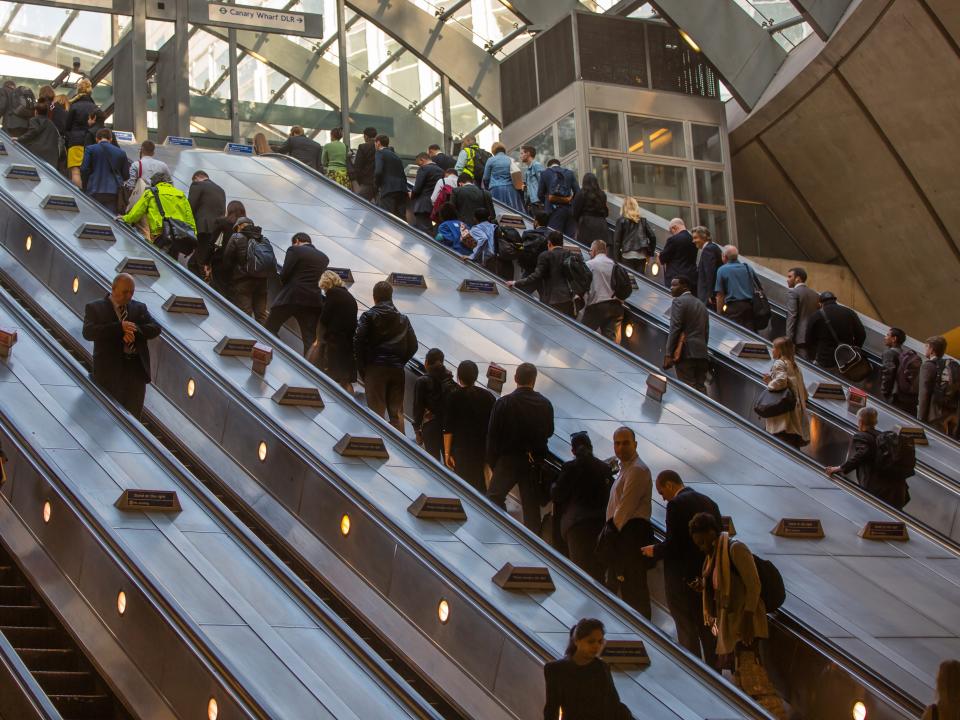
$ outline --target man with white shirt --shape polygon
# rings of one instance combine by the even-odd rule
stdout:
[[[819,311],[819,297],[818,293],[806,285],[807,273],[801,266],[789,269],[786,276],[788,288],[786,308],[787,312],[786,329],[785,335],[794,342],[797,355],[806,359],[813,359],[806,344],[807,331],[811,318]]]
[[[638,456],[636,437],[633,429],[623,426],[616,430],[613,437],[614,450],[620,465],[620,471],[611,488],[606,513],[607,525],[604,530],[604,535],[612,535],[611,548],[608,558],[606,585],[611,591],[619,594],[625,602],[649,619],[651,615],[651,607],[647,576],[647,563],[640,549],[653,543],[653,530],[650,522],[653,485],[651,471]]]
[[[590,248],[591,259],[585,263],[592,272],[590,288],[584,297],[585,307],[582,317],[582,323],[592,330],[600,332],[603,336],[615,342],[619,342],[620,330],[624,311],[622,302],[614,296],[612,285],[612,274],[615,264],[607,254],[607,243],[602,240],[594,240]]]

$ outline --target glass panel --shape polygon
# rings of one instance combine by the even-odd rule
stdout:
[[[727,220],[727,212],[716,210],[699,209],[699,213],[700,223],[708,228],[711,232],[714,242],[720,245],[729,244],[729,230]]]
[[[696,174],[697,194],[698,202],[702,204],[721,205],[725,205],[724,179],[722,171],[714,171],[697,169]]]
[[[557,122],[558,137],[558,153],[561,158],[576,150],[576,130],[574,113],[571,113]]]
[[[686,157],[682,122],[632,116],[627,115],[628,148],[630,152],[677,157]]]
[[[619,123],[619,115],[615,113],[592,110],[589,112],[590,134],[590,146],[614,150],[621,150]]]
[[[546,161],[556,156],[554,141],[553,127],[551,126],[540,133],[523,144],[524,145],[530,145],[536,148],[536,157],[541,163],[545,165]]]
[[[682,201],[689,200],[689,191],[686,168],[636,162],[630,162],[632,192],[633,196]]]
[[[601,188],[610,193],[620,194],[624,194],[623,170],[623,162],[619,159],[615,159],[593,156],[591,167],[593,173],[596,174]]]
[[[687,227],[692,227],[692,212],[690,206],[679,206],[655,203],[643,202],[639,202],[640,207],[666,220],[669,220],[678,217],[682,219]]]
[[[722,162],[722,154],[720,132],[719,127],[705,125],[691,124],[693,151],[694,159],[713,162]]]

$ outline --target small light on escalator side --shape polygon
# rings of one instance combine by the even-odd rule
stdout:
[[[218,706],[216,699],[211,697],[208,702],[207,710],[207,714],[208,720],[217,720],[219,711]]]
[[[341,533],[344,537],[348,536],[351,530],[351,520],[349,514],[345,514],[341,516],[340,525],[340,529]]]
[[[125,612],[127,604],[126,596],[124,591],[119,591],[117,599],[117,606],[118,614],[122,616]]]
[[[72,291],[74,294],[78,293],[79,289],[79,279],[78,277],[74,277],[72,283]]]
[[[46,501],[43,505],[42,510],[42,518],[44,523],[49,523],[51,518],[52,510],[50,502]]]
[[[722,307],[722,312],[725,313],[727,312],[727,304],[724,304]]]
[[[188,397],[191,398],[194,396],[196,389],[196,384],[194,378],[189,378],[187,384],[187,388],[186,392]]]
[[[29,252],[32,248],[32,235],[28,235],[26,238],[25,243],[25,247],[27,252]]]
[[[657,262],[653,262],[651,266],[651,275],[655,277],[659,274],[660,268],[659,264]]]
[[[634,328],[632,323],[628,323],[625,328],[625,335],[627,339],[631,339],[634,333]]]
[[[862,701],[858,701],[853,705],[852,712],[852,716],[853,720],[866,720],[867,716],[867,710],[865,705]]]
[[[261,441],[258,446],[257,454],[260,461],[265,462],[267,455],[267,445],[265,441]]]
[[[448,622],[450,614],[450,609],[448,601],[445,599],[441,599],[438,605],[438,618],[442,624],[446,624]]]

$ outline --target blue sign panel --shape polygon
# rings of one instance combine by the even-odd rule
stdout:
[[[252,145],[240,143],[227,143],[224,148],[224,151],[229,153],[240,154],[253,155],[254,150]]]
[[[165,143],[167,145],[171,145],[183,147],[194,147],[194,142],[193,138],[189,137],[171,136],[167,136]]]

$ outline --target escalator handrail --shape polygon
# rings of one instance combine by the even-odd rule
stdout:
[[[335,478],[337,488],[357,500],[403,544],[420,558],[435,558],[437,562],[427,564],[489,615],[491,621],[508,628],[523,641],[528,651],[547,661],[556,659],[542,640],[516,624],[455,573],[446,562],[439,560],[418,541],[378,509],[370,504],[321,457],[283,433],[281,426],[255,404],[250,402],[217,374],[212,373],[194,351],[169,332],[164,338],[186,356],[198,359],[198,365],[211,381],[221,384],[227,392],[272,432],[285,439],[292,452],[330,478]],[[757,713],[756,703],[736,687],[717,678],[675,645],[669,636],[622,601],[597,588],[591,579],[539,538],[504,513],[487,509],[485,498],[477,492],[478,505],[486,518],[500,527],[508,534],[522,538],[521,546],[536,555],[546,556],[566,571],[581,592],[591,597],[600,605],[611,606],[634,623],[635,632],[657,641],[658,648],[744,712]],[[325,387],[327,391],[350,400],[345,406],[363,416],[365,421],[376,424],[381,433],[389,435],[421,464],[432,469],[443,483],[463,493],[476,492],[473,488],[468,488],[443,465],[411,445],[410,440],[385,420],[358,404],[341,388],[276,336],[268,333],[251,318],[241,313],[219,293],[208,285],[203,283],[204,292],[221,305],[234,321],[248,328],[251,337],[259,337],[285,356],[286,360]],[[195,275],[134,232],[132,228],[110,216],[111,225],[139,243],[148,252],[188,284],[195,285],[199,282]],[[51,172],[69,193],[100,215],[106,214],[105,209],[81,192],[52,168]],[[78,266],[89,267],[86,261],[58,240],[47,238]],[[25,215],[18,202],[0,188],[0,194],[15,211]],[[337,187],[343,188],[311,168],[300,163],[303,168]],[[412,232],[408,225],[394,218],[400,227]],[[286,160],[300,162],[284,155],[277,155]],[[98,276],[100,271],[91,269],[91,275]],[[359,202],[367,202],[357,196],[351,196]],[[31,217],[30,223],[36,225],[38,220]],[[380,213],[380,208],[370,205]]]

